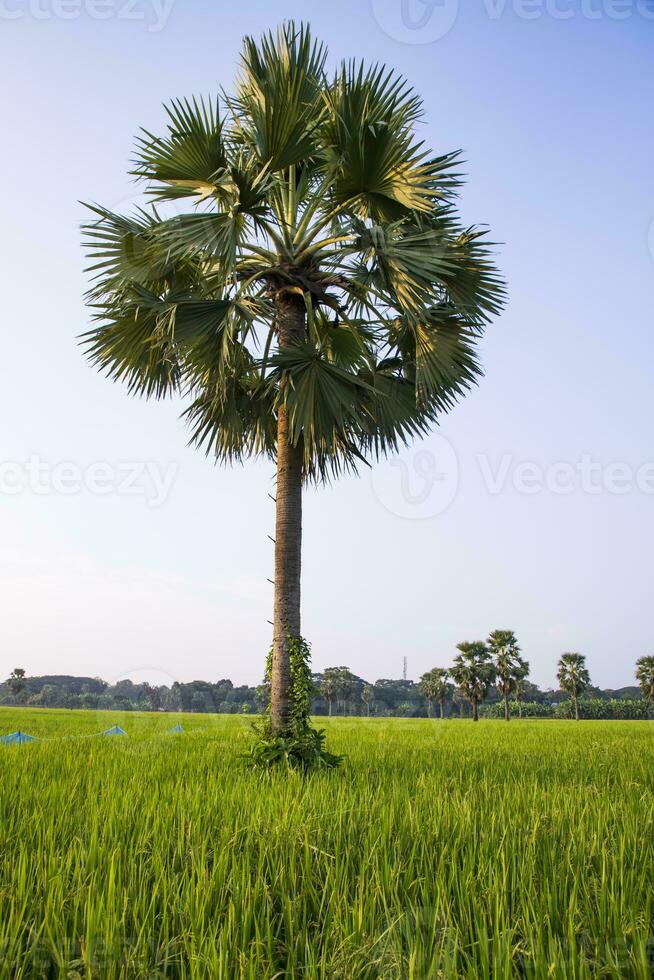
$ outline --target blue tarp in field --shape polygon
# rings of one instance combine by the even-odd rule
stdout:
[[[127,734],[122,728],[116,725],[104,731],[99,734],[112,736],[115,735],[122,736],[126,736]]]
[[[183,727],[180,723],[176,723],[169,731],[169,733],[183,733],[184,731]]]
[[[34,737],[20,731],[17,731],[0,737],[0,744],[22,744],[36,740]]]

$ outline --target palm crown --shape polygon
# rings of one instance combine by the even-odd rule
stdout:
[[[498,686],[502,692],[510,692],[514,690],[519,680],[523,679],[527,676],[529,669],[529,663],[521,656],[521,650],[514,632],[510,630],[495,630],[489,636],[487,641],[489,650],[493,656]]]
[[[431,712],[431,702],[434,700],[440,702],[441,708],[441,717],[443,717],[443,703],[452,690],[452,685],[448,683],[449,671],[443,668],[434,668],[421,676],[419,687],[422,694],[428,702],[429,715]]]
[[[586,666],[585,657],[578,653],[566,653],[561,656],[558,664],[557,677],[562,689],[577,698],[590,684],[590,676]]]
[[[235,93],[215,101],[177,101],[168,107],[168,132],[162,137],[143,132],[137,143],[134,174],[147,182],[154,206],[125,217],[94,206],[96,218],[85,227],[94,277],[90,296],[97,322],[85,337],[91,359],[136,393],[159,397],[179,389],[192,397],[186,413],[192,440],[223,461],[256,454],[277,455],[276,419],[282,402],[287,410],[292,444],[302,443],[304,478],[321,478],[393,449],[427,429],[479,375],[474,343],[490,317],[501,309],[504,293],[481,230],[461,227],[453,209],[459,155],[431,156],[413,134],[422,104],[403,79],[382,68],[344,65],[329,79],[325,72],[325,49],[312,40],[308,28],[288,24],[258,45],[246,38]],[[280,306],[291,303],[300,314],[298,327],[280,338]],[[191,204],[189,212],[166,217],[164,203],[183,199]]]
[[[477,707],[479,702],[484,700],[496,675],[490,652],[485,643],[479,641],[458,643],[457,647],[459,653],[454,660],[450,673],[460,690],[473,706],[473,718],[477,721]]]

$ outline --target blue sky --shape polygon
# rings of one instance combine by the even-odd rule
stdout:
[[[188,448],[177,405],[135,401],[87,367],[74,340],[86,327],[79,199],[127,209],[140,197],[127,175],[132,140],[140,125],[156,131],[163,121],[162,101],[178,95],[209,93],[233,81],[242,34],[257,34],[289,17],[307,18],[329,47],[332,65],[345,56],[382,61],[404,73],[426,101],[423,137],[438,153],[462,148],[468,177],[460,205],[466,221],[489,224],[509,286],[510,306],[482,343],[486,378],[442,423],[439,432],[393,464],[306,495],[303,630],[313,644],[314,666],[345,664],[367,678],[398,676],[406,653],[411,677],[451,661],[456,643],[501,627],[515,628],[539,684],[553,685],[556,659],[565,649],[584,652],[594,681],[608,687],[631,682],[635,658],[654,651],[651,615],[654,485],[652,430],[653,150],[652,126],[654,9],[628,0],[418,2],[251,2],[229,5],[183,0],[155,5],[147,0],[4,0],[0,5],[0,69],[4,93],[2,268],[5,274],[0,400],[3,424],[0,448],[0,674],[20,663],[31,673],[62,672],[188,680],[194,677],[258,682],[270,635],[272,545],[271,467],[264,462],[222,471]],[[105,493],[74,490],[75,476],[96,462],[113,466],[115,481]],[[143,472],[143,465],[172,482],[162,503]],[[66,493],[62,464],[72,465]]]

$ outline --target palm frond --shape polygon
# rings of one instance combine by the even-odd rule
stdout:
[[[134,287],[131,302],[113,306],[102,305],[94,311],[96,326],[81,336],[81,342],[90,361],[112,380],[125,383],[130,393],[150,397],[161,398],[179,389],[182,373],[178,353],[173,342],[159,330],[158,299],[146,290]]]
[[[221,462],[228,463],[262,455],[275,459],[276,447],[276,417],[274,407],[274,393],[263,387],[255,360],[242,346],[216,382],[200,385],[195,391],[193,400],[182,416],[190,427],[190,443]]]
[[[229,102],[236,121],[235,134],[258,158],[270,172],[278,171],[311,157],[315,150],[314,134],[321,111],[321,91],[326,53],[324,47],[313,40],[308,27],[290,22],[281,27],[276,34],[268,33],[257,43],[251,36],[244,39],[241,73],[237,83],[236,94]]]
[[[283,347],[271,360],[272,371],[268,382],[278,391],[278,401],[284,403],[290,422],[292,442],[297,444],[302,437],[306,443],[318,442],[336,429],[356,421],[358,396],[367,385],[356,373],[344,369],[325,356],[324,352],[308,343]]]
[[[405,316],[394,320],[389,335],[391,349],[396,351],[402,356],[405,375],[415,382],[417,402],[422,406],[430,405],[440,411],[446,411],[477,382],[482,374],[475,345],[476,337],[448,304],[442,303],[429,309],[424,317]]]
[[[173,262],[191,258],[218,264],[226,277],[233,270],[242,236],[245,230],[245,218],[236,211],[228,212],[197,212],[179,215],[159,223],[155,231],[156,242],[166,259]]]
[[[222,185],[230,179],[227,169],[228,161],[218,100],[193,99],[178,99],[164,107],[169,120],[167,136],[158,137],[144,129],[137,139],[133,175],[151,182],[150,192],[158,201],[195,196],[201,199],[220,194]]]
[[[137,210],[132,216],[122,216],[96,205],[86,205],[89,211],[97,216],[94,220],[83,224],[83,244],[90,262],[85,271],[90,275],[92,284],[88,296],[93,301],[104,295],[114,294],[135,284],[148,288],[163,284],[171,275],[176,267],[170,255],[158,246],[155,234],[160,224],[156,211]]]
[[[391,221],[404,218],[412,211],[429,212],[437,198],[447,199],[455,189],[458,179],[454,168],[458,159],[458,153],[432,160],[413,134],[413,125],[422,113],[422,103],[402,77],[380,65],[369,68],[351,63],[342,68],[324,95],[327,111],[322,129],[323,153],[326,168],[335,178],[333,197],[336,204],[349,205],[356,214],[377,221]]]

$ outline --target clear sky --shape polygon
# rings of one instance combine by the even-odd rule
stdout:
[[[20,664],[31,674],[57,672],[152,678],[164,682],[197,678],[258,682],[270,636],[273,513],[270,464],[223,470],[188,448],[177,405],[134,401],[86,365],[74,339],[85,327],[83,258],[79,244],[80,198],[127,209],[140,195],[126,174],[137,128],[161,128],[162,102],[174,96],[208,93],[231,84],[243,33],[258,33],[289,17],[308,18],[331,52],[331,64],[350,56],[385,62],[403,72],[425,99],[424,137],[437,153],[463,148],[468,178],[460,206],[466,221],[490,224],[511,295],[508,309],[483,340],[484,380],[442,423],[439,433],[381,470],[306,494],[303,633],[313,642],[314,668],[345,664],[367,679],[400,676],[405,654],[411,677],[451,661],[457,641],[482,638],[493,628],[514,628],[540,685],[554,684],[556,659],[566,649],[586,653],[593,681],[605,687],[632,683],[635,658],[654,651],[651,600],[654,496],[652,286],[654,269],[653,4],[626,0],[429,0],[375,0],[318,2],[159,0],[0,0],[0,69],[2,85],[3,288],[0,375],[0,675]]]

